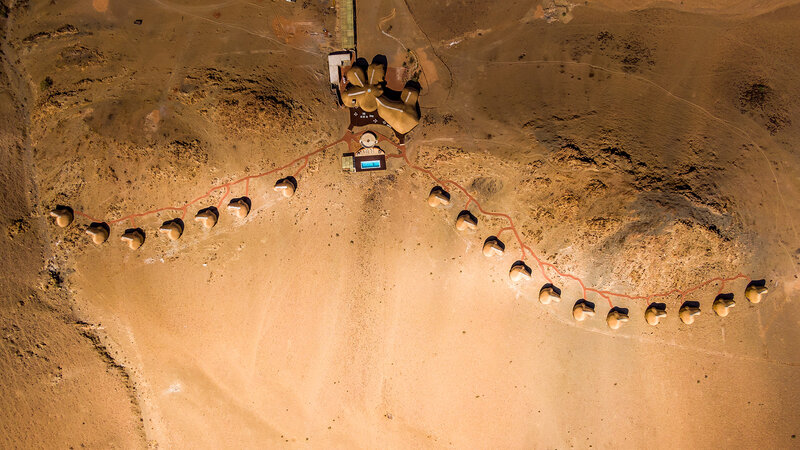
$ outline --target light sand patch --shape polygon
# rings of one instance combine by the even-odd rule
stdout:
[[[92,5],[96,12],[105,12],[108,10],[109,4],[109,0],[92,0]]]

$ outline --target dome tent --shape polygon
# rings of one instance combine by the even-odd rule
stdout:
[[[251,207],[251,200],[247,197],[240,197],[231,200],[227,207],[229,211],[236,216],[241,219],[247,217],[250,211]]]
[[[547,304],[560,302],[561,296],[561,290],[553,285],[549,283],[546,284],[540,289],[539,298],[540,303],[547,305]]]
[[[579,299],[575,304],[572,311],[573,317],[576,321],[580,322],[585,320],[595,315],[595,304],[584,299]]]
[[[217,208],[212,206],[207,208],[201,209],[195,216],[195,221],[199,222],[203,227],[208,229],[212,228],[216,225],[218,221],[219,215]]]
[[[478,220],[469,210],[464,210],[459,213],[455,225],[457,230],[462,231],[469,230],[473,230],[477,229]]]
[[[644,315],[647,323],[653,326],[655,326],[659,324],[661,318],[666,317],[666,305],[662,303],[651,303],[646,310]]]
[[[85,231],[91,238],[94,244],[99,245],[107,241],[110,234],[110,229],[108,225],[104,222],[94,222],[89,225]]]
[[[63,228],[69,226],[73,222],[74,218],[74,214],[73,209],[67,206],[59,205],[54,209],[50,211],[49,215],[54,218],[54,221],[56,225]]]
[[[274,191],[279,192],[286,198],[290,198],[296,193],[297,183],[294,177],[287,177],[281,179],[277,181],[274,187]]]
[[[729,309],[735,306],[734,295],[729,293],[730,294],[719,294],[715,299],[712,305],[712,309],[718,316],[722,317],[726,317],[729,313]]]
[[[628,310],[625,308],[613,307],[609,312],[606,319],[607,324],[610,329],[615,330],[619,329],[622,325],[624,323],[629,321]]]
[[[450,194],[441,187],[436,185],[430,192],[427,201],[429,206],[433,207],[444,206],[448,206],[450,203]]]
[[[532,272],[530,267],[526,265],[523,261],[516,261],[512,266],[509,272],[509,277],[512,282],[517,282],[521,281],[530,280]]]
[[[166,235],[169,239],[174,241],[178,239],[182,236],[184,229],[184,224],[182,220],[178,218],[170,220],[164,222],[159,229],[159,232]]]
[[[506,245],[495,236],[489,236],[485,241],[483,247],[483,254],[487,257],[498,256],[502,256]]]
[[[690,325],[694,323],[696,316],[700,315],[701,312],[699,303],[695,301],[687,301],[679,308],[679,317],[684,324]]]
[[[131,228],[126,230],[120,238],[122,242],[126,243],[131,250],[136,250],[142,246],[145,240],[145,235],[144,231],[140,228]]]

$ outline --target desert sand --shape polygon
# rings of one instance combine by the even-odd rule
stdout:
[[[340,155],[357,150],[361,134],[347,132],[349,111],[330,92],[326,57],[341,43],[333,1],[71,0],[40,2],[4,0],[1,5],[0,125],[0,255],[4,264],[0,282],[0,447],[7,448],[488,448],[787,448],[799,445],[800,314],[797,309],[800,211],[800,73],[800,5],[790,1],[644,1],[534,2],[382,0],[356,2],[358,57],[386,56],[386,85],[399,90],[408,79],[418,81],[420,121],[401,146],[384,127],[371,127],[387,157],[387,171],[343,173]]]

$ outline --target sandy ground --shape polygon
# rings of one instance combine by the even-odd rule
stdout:
[[[463,186],[485,210],[509,214],[523,241],[540,257],[595,289],[642,297],[704,285],[686,294],[664,295],[669,314],[657,328],[642,320],[648,300],[586,293],[574,279],[545,272],[563,291],[560,305],[540,305],[537,292],[546,279],[535,269],[530,283],[512,284],[507,270],[523,253],[511,230],[501,232],[508,249],[501,258],[487,259],[479,252],[484,239],[510,225],[502,218],[488,216],[454,188],[452,207],[432,210],[424,201],[435,181],[400,158],[391,158],[386,173],[342,174],[343,142],[283,169],[283,165],[343,137],[348,117],[328,92],[325,54],[334,48],[335,13],[328,2],[65,1],[12,3],[3,22],[2,184],[5,195],[0,252],[7,266],[2,282],[0,385],[2,446],[41,447],[203,448],[296,446],[322,448],[595,448],[796,447],[800,317],[792,305],[798,294],[800,183],[797,69],[800,7],[784,2],[588,2],[547,23],[556,2],[428,1],[379,0],[357,3],[359,55],[385,54],[398,73],[420,78],[423,120],[404,150],[409,162]],[[56,203],[113,223],[110,242],[93,247],[82,230],[90,221],[82,215],[67,230],[54,227],[45,216]],[[254,208],[245,220],[223,212],[217,227],[206,231],[191,219],[197,209],[247,194]],[[771,294],[762,304],[750,305],[742,295],[748,280],[702,283],[739,274],[767,281]],[[580,325],[571,319],[572,304],[583,295],[597,304],[597,317]],[[275,173],[212,192],[187,208],[124,218],[165,207],[179,208],[216,186],[275,169]],[[733,292],[738,303],[727,318],[715,317],[710,305],[717,292]],[[683,300],[698,300],[704,312],[691,327],[678,321],[677,310]],[[145,245],[133,253],[119,242],[119,234],[132,225],[145,230]],[[156,231],[163,221],[184,215],[185,235],[174,243]],[[459,234],[452,224],[464,205],[479,217],[478,231]],[[611,304],[630,309],[631,321],[615,332],[604,325]],[[271,190],[274,180],[290,174],[298,179],[298,194],[287,200]]]

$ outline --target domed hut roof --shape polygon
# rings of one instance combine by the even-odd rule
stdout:
[[[719,294],[715,299],[712,305],[712,309],[718,316],[722,317],[726,317],[729,313],[729,309],[736,305],[733,294]]]
[[[751,303],[756,304],[762,302],[763,298],[768,292],[768,290],[766,286],[762,284],[756,284],[751,282],[745,290],[745,296]]]
[[[478,220],[469,210],[464,210],[459,213],[455,225],[458,231],[462,231],[469,230],[473,230],[477,229]]]
[[[433,207],[444,206],[448,206],[450,203],[450,194],[441,187],[439,186],[435,186],[431,190],[427,200],[429,206]]]
[[[606,319],[607,324],[610,329],[615,330],[619,329],[623,323],[628,322],[629,320],[627,309],[625,309],[614,307],[609,312]]]
[[[353,66],[346,74],[347,79],[350,84],[342,94],[342,100],[345,105],[351,108],[358,107],[367,112],[372,112],[377,110],[377,98],[384,94],[383,85],[385,82],[385,67],[379,63],[373,63],[369,65],[366,75],[360,66]]]
[[[144,231],[139,228],[132,228],[126,230],[124,234],[121,237],[121,241],[127,244],[131,250],[136,250],[142,246],[145,240],[145,235]]]
[[[99,245],[107,241],[110,233],[110,228],[106,223],[102,222],[95,222],[90,224],[87,228],[85,232],[90,236],[92,240],[95,244]]]
[[[199,210],[195,217],[195,221],[199,222],[203,227],[208,229],[212,228],[217,224],[219,216],[218,210],[214,207],[210,207]]]
[[[412,103],[405,103],[401,101],[395,101],[384,96],[376,99],[378,113],[394,130],[401,134],[406,134],[418,125],[420,117],[416,102]],[[415,96],[410,98],[417,98]]]
[[[661,318],[666,317],[667,313],[666,312],[665,305],[653,303],[646,310],[644,315],[647,323],[653,326],[655,326],[659,324]]]
[[[700,315],[701,311],[698,302],[690,302],[688,301],[683,304],[679,310],[679,317],[683,323],[689,325],[694,323],[696,316]]]
[[[371,148],[377,145],[378,140],[376,134],[370,131],[366,131],[360,136],[359,143],[365,148]]]
[[[50,211],[49,215],[54,218],[54,221],[56,225],[63,228],[69,226],[73,222],[74,218],[74,213],[72,208],[62,205],[58,205],[54,209]]]
[[[560,302],[561,296],[561,292],[558,288],[551,284],[546,284],[540,289],[539,298],[540,303],[547,305],[547,304]]]
[[[159,229],[159,232],[164,234],[171,240],[176,240],[181,237],[184,230],[184,225],[182,220],[178,219],[173,219],[164,222]]]
[[[518,282],[523,281],[530,280],[532,271],[523,261],[516,261],[512,266],[509,272],[509,277],[512,282]]]
[[[574,320],[581,322],[595,315],[595,307],[594,303],[586,301],[585,299],[579,299],[575,304],[572,311]]]
[[[274,191],[279,192],[285,197],[288,198],[293,196],[296,190],[297,186],[296,182],[293,177],[287,177],[277,181],[274,187]]]
[[[495,236],[489,236],[485,241],[483,248],[483,253],[486,257],[499,256],[503,255],[505,247],[504,243]]]
[[[376,112],[393,129],[403,136],[419,124],[420,117],[418,105],[419,91],[418,85],[410,83],[400,92],[399,100],[395,99],[396,91],[391,95],[386,95],[385,87],[385,78],[386,66],[380,62],[374,62],[368,66],[366,73],[362,67],[355,65],[347,72],[346,77],[349,83],[342,93],[343,104],[351,108],[359,108],[366,112]]]
[[[248,197],[239,197],[231,200],[227,207],[229,211],[237,217],[241,219],[246,217],[249,213],[251,208],[251,203]]]

